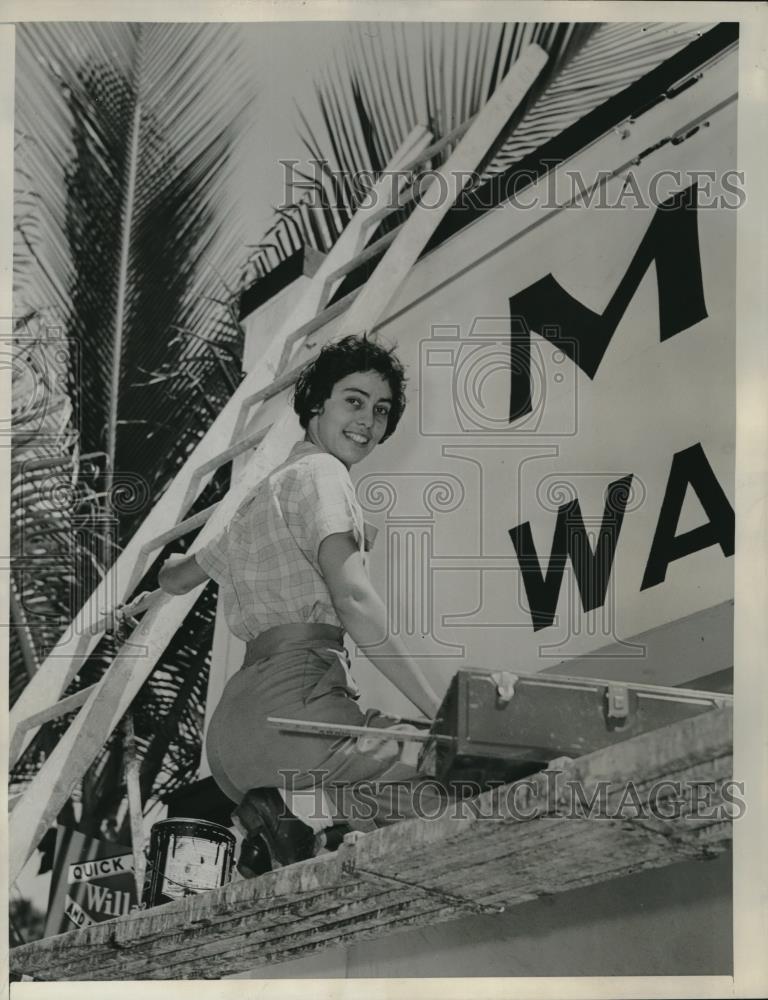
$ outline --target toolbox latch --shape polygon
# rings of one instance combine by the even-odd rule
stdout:
[[[605,711],[609,728],[622,728],[627,723],[629,716],[629,705],[630,693],[627,685],[611,683],[607,687],[605,696],[606,700]]]
[[[519,678],[516,674],[506,671],[500,671],[491,674],[491,678],[496,685],[497,703],[498,707],[504,707],[510,703],[515,693],[515,687]]]

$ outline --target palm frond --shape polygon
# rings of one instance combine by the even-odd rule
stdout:
[[[309,194],[294,205],[303,218],[302,241],[322,251],[329,250],[366,193],[365,185],[355,183],[356,177],[376,177],[415,124],[425,123],[437,138],[446,134],[476,114],[501,81],[524,44],[536,40],[551,56],[546,80],[559,69],[588,34],[574,25],[526,24],[423,24],[419,26],[374,26],[360,23],[349,26],[349,35],[335,64],[336,72],[326,71],[316,85],[316,113],[298,108],[299,137],[315,167],[314,175],[297,170],[295,175],[306,178]],[[295,234],[287,238],[285,217],[277,218],[271,229],[272,255],[263,247],[248,262],[259,275],[269,271],[295,249]],[[453,151],[452,143],[434,157],[429,167],[438,168]],[[402,215],[393,215],[385,219],[379,231],[383,234],[402,221]],[[541,90],[541,83],[517,117]]]
[[[11,508],[12,604],[15,629],[11,630],[11,661],[16,670],[23,665],[23,673],[11,673],[11,700],[17,698],[25,681],[55,643],[60,633],[72,590],[72,573],[77,561],[72,540],[78,529],[78,516],[72,505],[79,478],[79,445],[71,421],[72,409],[68,392],[70,356],[60,328],[46,325],[43,311],[16,325],[13,333],[12,406],[13,443],[10,488]]]
[[[16,145],[16,192],[14,290],[16,315],[33,316],[41,331],[57,325],[67,357],[55,398],[48,392],[45,433],[18,418],[15,422],[13,517],[15,541],[14,581],[38,658],[50,648],[231,393],[240,376],[241,335],[230,300],[238,281],[242,237],[230,168],[252,92],[235,25],[39,23],[21,26],[17,32]],[[196,615],[164,660],[178,692],[189,682],[202,699],[213,610],[208,605],[204,615]],[[71,490],[55,510],[49,497],[62,498],[62,488],[30,475],[29,460],[66,459]],[[168,730],[164,754],[189,760],[199,753],[200,733],[181,720]],[[58,724],[44,727],[13,776],[22,782],[30,777],[61,731]],[[97,814],[116,793],[103,780],[105,764],[98,762],[82,793]],[[98,678],[110,658],[107,641],[79,674],[76,687]],[[16,636],[14,692],[19,692],[26,631]],[[23,415],[25,387],[20,375],[14,379],[17,410]],[[88,478],[81,463],[82,455],[98,455],[96,471]],[[155,711],[150,677],[144,713]],[[57,436],[53,435],[54,403],[70,407],[58,412]],[[27,567],[24,553],[34,554],[37,569]],[[184,681],[172,657],[184,663]],[[151,713],[138,724],[151,729]],[[102,760],[118,752],[110,743]],[[43,558],[50,571],[40,573]]]

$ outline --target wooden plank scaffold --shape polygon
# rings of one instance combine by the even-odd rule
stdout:
[[[128,916],[17,947],[10,952],[11,972],[41,980],[145,980],[218,979],[413,927],[439,923],[475,913],[495,913],[532,900],[683,861],[709,859],[728,849],[731,841],[731,798],[726,792],[732,769],[732,709],[724,706],[583,757],[566,765],[559,774],[552,771],[488,792],[437,817],[408,820],[366,835],[336,852]],[[712,789],[704,810],[693,789],[704,781]]]

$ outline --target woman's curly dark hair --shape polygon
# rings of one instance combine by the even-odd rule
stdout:
[[[308,364],[301,372],[296,382],[293,400],[294,411],[298,414],[302,428],[306,430],[312,416],[330,396],[336,383],[347,376],[357,372],[375,371],[388,381],[392,397],[386,432],[382,438],[383,442],[394,432],[406,406],[405,387],[406,379],[404,367],[394,353],[394,348],[386,349],[362,334],[349,336],[325,346],[316,359]]]

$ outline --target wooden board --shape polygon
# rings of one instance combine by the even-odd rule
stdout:
[[[723,802],[722,785],[731,778],[732,710],[723,707],[573,761],[553,786],[551,776],[539,775],[475,799],[479,814],[408,821],[371,833],[331,854],[140,913],[19,947],[10,952],[10,970],[42,980],[216,979],[361,940],[381,937],[405,928],[443,922],[471,912],[484,912],[678,862],[709,858],[730,847],[732,823],[716,809]],[[712,816],[695,818],[685,811],[676,819],[638,818],[627,789],[629,780],[642,803],[659,781],[713,782]],[[567,815],[576,782],[587,798],[604,788],[605,816],[589,818]],[[511,790],[518,791],[517,810],[512,807]],[[617,813],[621,801],[628,803],[622,816]]]

